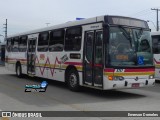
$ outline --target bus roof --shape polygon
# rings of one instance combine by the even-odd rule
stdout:
[[[6,45],[6,41],[5,41],[1,43],[0,42],[0,47],[2,45]]]
[[[12,37],[16,36],[27,35],[29,34],[41,32],[50,30],[55,29],[66,28],[64,27],[68,28],[66,27],[76,26],[84,24],[94,23],[97,22],[104,21],[104,16],[98,16],[100,17],[95,17],[87,19],[85,19],[74,21],[70,21],[65,23],[52,26],[43,28],[30,31],[18,34],[15,34],[7,37]]]
[[[46,31],[48,31],[56,29],[65,28],[75,26],[83,25],[93,23],[100,22],[104,22],[106,20],[106,21],[110,22],[111,18],[116,18],[114,17],[119,18],[128,19],[138,21],[145,22],[147,22],[139,19],[137,19],[128,17],[120,16],[102,15],[104,16],[99,16],[91,18],[84,19],[75,21],[71,21],[61,24],[48,27],[43,28],[30,31],[21,33],[8,36],[8,38],[14,37],[17,36],[27,35],[41,32]],[[107,20],[105,19],[107,18]]]
[[[151,35],[160,35],[160,31],[156,31],[158,32],[151,32]]]

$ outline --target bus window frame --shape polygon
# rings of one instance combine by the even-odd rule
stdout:
[[[70,27],[66,28],[65,33],[64,46],[64,51],[80,51],[82,48],[82,33],[83,35],[82,30],[82,26],[73,26],[75,27]],[[79,49],[74,49],[76,50],[71,49],[73,50],[67,48],[66,50],[66,39],[68,34],[67,33],[68,29],[71,30],[69,29],[74,29],[75,28],[79,28],[80,30],[80,38],[81,36],[80,41],[81,39]]]
[[[12,42],[13,42],[11,51],[14,52],[19,52],[19,40],[19,36],[14,37],[12,38]],[[15,41],[18,41],[17,47],[15,51],[14,49],[16,48],[14,48],[15,44]]]
[[[64,50],[64,45],[65,45],[65,34],[66,34],[66,30],[64,28],[61,28],[61,29],[54,29],[54,30],[52,30],[49,32],[49,42],[48,42],[48,50],[49,52],[62,52]],[[52,39],[52,41],[56,41],[53,38],[50,37],[53,37],[53,34],[54,32],[58,32],[59,31],[63,32],[62,34],[63,34],[63,47],[62,50],[52,50],[52,51],[50,50],[50,46],[52,46],[52,45],[56,45],[56,44],[52,44],[52,45],[50,44],[51,43],[51,39]],[[52,35],[52,36],[51,36]],[[57,41],[57,40],[56,40]]]
[[[42,31],[44,32],[40,32],[38,36],[37,50],[37,52],[47,52],[49,49],[49,45],[50,35],[50,31]],[[39,44],[41,41],[41,34],[44,34],[45,33],[49,34],[47,35],[47,39],[46,50],[39,50],[39,46],[40,48]],[[44,41],[44,40],[43,39],[43,41]],[[46,41],[45,40],[45,42],[46,42]]]
[[[28,41],[28,36],[26,35],[22,35],[24,36],[20,36],[19,39],[19,46],[18,44],[19,48],[19,52],[24,52],[28,51],[27,50],[28,45],[27,47]],[[26,39],[25,50],[26,51],[21,51],[20,48],[20,44],[22,40],[23,43],[22,38],[25,37],[26,37],[25,41]],[[24,45],[23,44],[23,46],[24,46]]]

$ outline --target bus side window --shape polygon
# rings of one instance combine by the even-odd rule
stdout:
[[[103,60],[102,62],[102,52],[103,54],[102,48],[102,44],[103,36],[102,31],[98,31],[100,32],[96,32],[96,36],[95,45],[95,63],[98,64],[102,64]]]
[[[49,36],[49,32],[44,32],[39,34],[38,45],[37,50],[40,52],[44,52],[48,51],[48,44]]]
[[[16,37],[11,40],[13,40],[12,43],[13,41],[12,46],[12,52],[18,52],[18,47],[19,41],[19,37]]]
[[[58,30],[56,31],[51,31],[50,36],[49,47],[49,51],[52,51],[50,52],[55,51],[63,51],[64,45],[64,30]]]
[[[153,52],[155,54],[159,54],[160,52],[160,40],[159,36],[152,36],[152,40]]]
[[[9,38],[8,40],[7,38],[7,43],[6,50],[9,52],[11,52],[11,46],[12,48],[11,43],[11,38]]]
[[[93,46],[92,48],[94,37],[94,33],[93,32],[89,32],[88,34],[87,32],[86,41],[86,49],[85,47],[86,51],[86,57],[88,62],[91,63],[92,62],[92,58]]]
[[[19,45],[19,52],[25,52],[27,48],[27,36],[22,36],[21,38],[20,36]]]
[[[74,28],[69,28],[66,30],[65,43],[65,50],[68,51],[79,51],[81,49],[81,45],[82,31],[81,27],[76,27]]]

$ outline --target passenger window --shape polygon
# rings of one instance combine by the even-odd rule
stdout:
[[[44,52],[48,51],[48,44],[49,36],[49,32],[42,32],[44,33],[40,33],[39,36],[38,42],[38,46],[37,50],[40,52]]]
[[[13,39],[10,38],[8,39],[7,40],[7,44],[6,48],[8,52],[11,52],[12,46],[11,40]]]
[[[18,52],[18,47],[19,41],[19,37],[14,37],[16,38],[13,38],[12,44],[13,44],[12,48],[12,52]]]
[[[77,27],[75,28],[70,28],[66,30],[65,45],[65,50],[68,51],[79,51],[81,48],[81,42],[82,34],[81,27]]]
[[[158,36],[152,36],[152,40],[153,52],[155,54],[159,54],[160,52],[160,37]]]
[[[96,32],[95,47],[95,63],[98,64],[102,64],[102,52],[103,54],[102,48],[102,44],[103,36],[102,31],[97,31],[99,32]]]
[[[27,36],[22,36],[21,38],[20,36],[19,45],[19,52],[25,52],[27,49]]]
[[[49,51],[53,52],[51,51],[63,51],[64,43],[64,30],[60,30],[56,31],[52,31],[50,34],[49,50]]]
[[[86,57],[88,62],[91,63],[92,63],[92,59],[93,55],[92,57],[93,49],[93,44],[94,36],[94,32],[88,32],[86,35],[86,49],[85,47],[86,51]]]

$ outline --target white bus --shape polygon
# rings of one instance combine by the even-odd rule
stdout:
[[[104,90],[112,89],[129,88],[136,88],[154,86],[155,82],[154,76],[155,70],[153,63],[153,58],[151,42],[150,30],[146,21],[141,20],[133,18],[118,16],[110,16],[106,15],[82,20],[78,21],[69,22],[62,24],[53,26],[10,36],[7,38],[6,55],[6,67],[10,70],[15,71],[17,76],[20,77],[24,74],[65,82],[68,84],[69,88],[74,91],[78,90],[79,86],[89,87]]]
[[[156,80],[160,80],[160,32],[151,32],[152,40],[153,52],[154,56],[155,70],[155,78]]]

